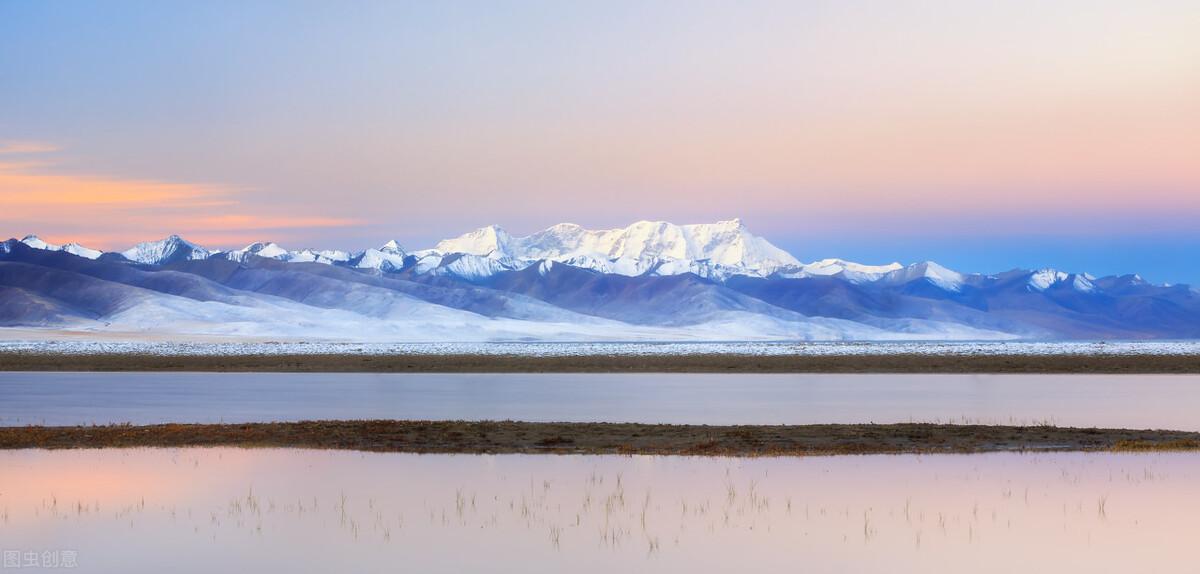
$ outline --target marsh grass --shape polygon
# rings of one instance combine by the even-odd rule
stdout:
[[[1111,448],[1112,451],[1119,452],[1164,451],[1191,451],[1200,450],[1200,439],[1192,438],[1184,438],[1161,441],[1157,441],[1142,439],[1130,439],[1117,441]]]
[[[561,423],[375,420],[371,421],[308,421],[283,423],[126,425],[54,427],[36,426],[0,428],[0,449],[41,449],[230,446],[248,448],[302,448],[388,452],[497,454],[504,453],[547,454],[591,454],[717,456],[795,456],[856,454],[965,453],[1005,451],[1187,451],[1200,449],[1200,432],[1056,427],[1048,424],[1020,425],[939,424],[933,423],[708,426],[619,423]]]
[[[1092,353],[1060,354],[1003,354],[905,353],[829,355],[804,354],[754,355],[735,353],[655,354],[606,354],[540,355],[451,353],[445,354],[370,354],[336,353],[211,355],[164,355],[120,352],[67,354],[51,352],[0,351],[0,370],[15,371],[184,371],[225,372],[466,372],[489,373],[514,372],[679,372],[740,373],[760,372],[801,373],[1200,373],[1200,354],[1114,354]]]

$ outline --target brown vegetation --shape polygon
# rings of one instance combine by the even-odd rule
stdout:
[[[89,354],[73,355],[18,352],[2,352],[0,356],[0,371],[194,371],[283,372],[667,372],[724,373],[1200,373],[1200,355],[941,355],[905,354],[826,356],[787,355],[779,356],[755,356],[731,354],[665,355],[597,355],[536,357],[520,355],[365,355],[323,354],[210,356],[177,356],[114,354]]]
[[[898,453],[969,453],[1003,451],[1188,450],[1200,448],[1200,433],[1168,431],[1012,426],[919,424],[847,424],[750,426],[662,425],[618,423],[555,423],[373,420],[369,421],[310,421],[289,423],[120,425],[102,426],[45,427],[37,426],[0,428],[0,449],[41,448],[179,447],[202,446],[287,447],[423,453],[655,454],[663,455],[762,456]]]

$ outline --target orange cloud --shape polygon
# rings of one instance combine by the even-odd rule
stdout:
[[[6,141],[7,142],[0,142],[0,155],[49,153],[50,152],[58,151],[58,147],[53,145],[41,142]]]
[[[59,241],[79,241],[95,248],[113,249],[171,233],[185,234],[198,240],[220,240],[222,245],[231,245],[256,236],[261,231],[347,226],[359,223],[353,219],[276,212],[268,213],[244,205],[237,200],[237,194],[248,190],[224,185],[171,182],[58,172],[53,162],[4,161],[4,155],[43,154],[57,150],[55,146],[26,142],[0,143],[0,223],[7,234],[39,233]]]
[[[89,176],[37,173],[30,171],[31,164],[0,163],[0,194],[4,199],[5,204],[11,207],[22,207],[104,205],[144,205],[157,202],[183,202],[188,205],[212,207],[235,204],[232,200],[218,198],[229,191],[218,187],[137,180],[126,180]]]

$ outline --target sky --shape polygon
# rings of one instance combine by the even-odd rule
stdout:
[[[228,248],[270,239],[289,247],[361,249],[395,239],[413,250],[491,223],[523,235],[563,221],[609,229],[645,219],[694,224],[741,217],[749,228],[806,261],[835,256],[867,263],[934,261],[966,272],[1051,267],[1100,275],[1137,272],[1154,281],[1200,283],[1200,2],[1192,0],[812,1],[276,2],[254,0],[173,2],[0,0],[0,233],[114,249],[176,233],[210,247]]]

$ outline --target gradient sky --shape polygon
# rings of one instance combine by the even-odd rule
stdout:
[[[215,248],[266,239],[292,247],[363,248],[394,238],[414,249],[492,222],[523,234],[563,221],[613,228],[644,218],[689,223],[742,217],[750,228],[804,260],[840,257],[871,263],[932,259],[967,272],[1048,266],[1099,274],[1139,272],[1155,282],[1200,282],[1200,2],[1188,1],[698,2],[168,2],[0,1],[0,224],[6,237],[29,233],[111,249],[175,232]]]

